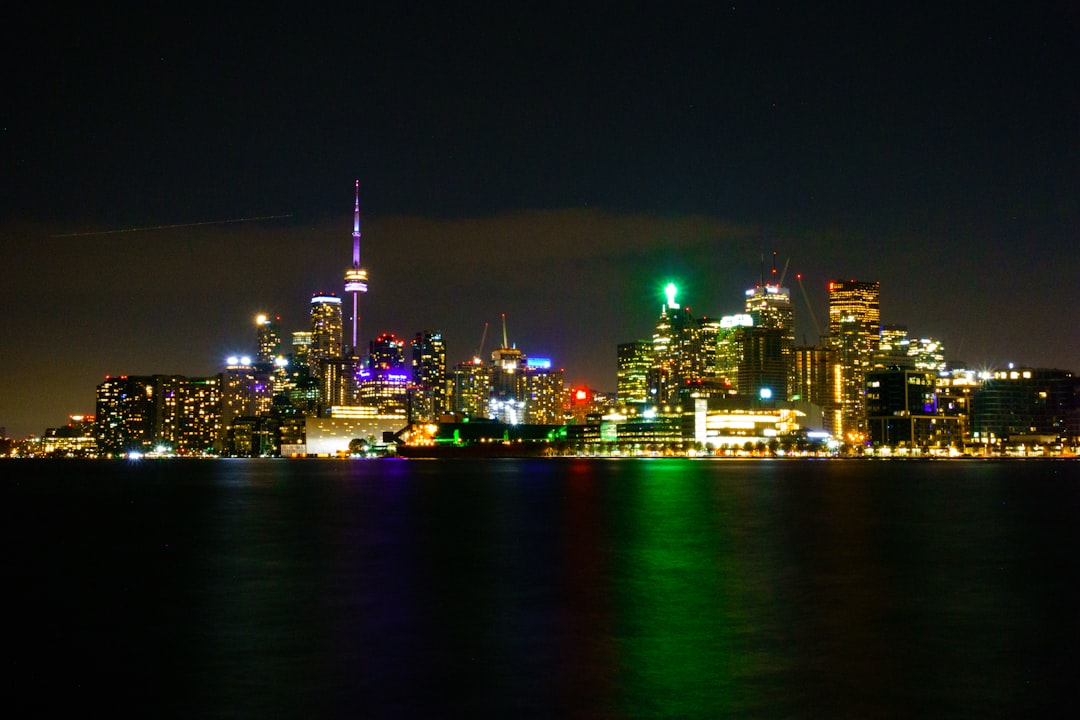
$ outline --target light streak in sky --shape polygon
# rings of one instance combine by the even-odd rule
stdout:
[[[49,235],[52,238],[62,238],[95,236],[125,233],[194,227],[211,225],[228,224],[286,218],[292,217],[292,213],[275,215],[240,218],[236,219],[205,221],[189,223],[171,224],[152,226],[146,226],[99,231],[81,232]]]

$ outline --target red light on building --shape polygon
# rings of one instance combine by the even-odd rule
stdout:
[[[574,393],[574,398],[575,402],[580,403],[588,401],[588,391],[585,389],[577,389]]]

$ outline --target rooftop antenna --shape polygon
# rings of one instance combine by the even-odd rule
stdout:
[[[501,317],[502,317],[503,348],[508,348],[509,346],[507,338],[506,323],[505,317],[505,313],[502,313]]]

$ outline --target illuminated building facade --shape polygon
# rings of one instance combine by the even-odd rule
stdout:
[[[766,408],[759,407],[752,397],[738,396],[697,399],[684,416],[683,429],[684,439],[691,439],[707,448],[727,448],[749,450],[796,434],[801,428],[803,413],[790,407]]]
[[[653,364],[652,355],[652,343],[647,341],[636,341],[618,345],[617,366],[617,395],[619,403],[641,405],[648,403],[650,399],[648,385],[649,371]]]
[[[944,371],[947,366],[945,359],[943,343],[933,338],[917,338],[909,340],[908,353],[909,361],[914,368],[927,371],[938,372]]]
[[[831,352],[826,346],[798,346],[793,348],[794,382],[791,399],[810,403],[823,408],[829,400]]]
[[[739,368],[743,353],[739,338],[746,328],[753,327],[753,318],[746,314],[737,314],[722,317],[716,335],[715,376],[731,389],[732,393],[737,392]]]
[[[991,448],[1054,443],[1076,443],[1080,435],[1080,380],[1070,372],[1056,369],[1010,368],[991,373],[972,396],[971,425],[973,443]]]
[[[171,441],[174,451],[181,454],[209,454],[214,452],[221,434],[222,420],[222,380],[220,376],[206,377],[179,377],[171,380],[165,394],[172,394],[171,400],[175,400],[171,428],[165,438]]]
[[[880,341],[880,282],[846,281],[839,280],[828,283],[829,317],[829,343],[833,353],[833,391],[826,409],[829,428],[833,435],[850,442],[861,443],[866,436],[865,389],[866,372],[872,368],[872,361]]]
[[[312,297],[310,307],[311,329],[311,341],[308,351],[308,364],[311,374],[317,377],[321,376],[322,370],[321,365],[323,361],[342,358],[342,319],[341,298],[328,294],[317,294]]]
[[[392,333],[383,333],[369,343],[369,367],[373,370],[389,370],[405,372],[406,367],[404,348],[405,342],[398,338]]]
[[[762,379],[762,387],[769,387],[774,398],[785,401],[790,397],[794,380],[794,369],[792,352],[795,342],[794,309],[790,301],[790,292],[788,288],[763,282],[745,292],[745,313],[752,318],[755,331],[743,335],[758,346],[753,350],[743,349],[741,355],[755,357],[769,366],[768,370],[762,365],[749,370],[750,374],[765,374],[769,379]],[[784,375],[783,383],[775,381],[775,368],[782,368]],[[745,393],[740,384],[740,394]]]
[[[248,358],[234,358],[230,357],[220,376],[221,380],[222,417],[223,431],[237,418],[244,416],[264,416],[270,413],[272,405],[272,388],[269,373],[251,364]]]
[[[277,358],[281,355],[281,340],[280,317],[272,318],[264,314],[256,316],[256,338],[257,344],[256,363],[261,365],[272,366]]]
[[[982,383],[975,371],[964,368],[952,368],[936,373],[935,386],[939,409],[947,416],[955,417],[959,425],[958,432],[960,439],[959,446],[964,446],[971,441],[971,417],[972,397]]]
[[[511,347],[507,347],[504,339],[504,346],[493,351],[491,355],[491,367],[488,406],[488,416],[511,426],[525,422],[525,357],[521,350]]]
[[[303,367],[306,371],[310,373],[310,366],[309,357],[312,340],[312,333],[309,331],[298,331],[292,333],[292,350],[289,365],[294,371],[298,368]]]
[[[882,325],[879,345],[873,356],[873,369],[912,369],[939,372],[946,370],[947,365],[945,359],[943,343],[932,338],[910,338],[907,327],[898,325]]]
[[[181,376],[155,375],[110,377],[97,387],[95,435],[101,455],[112,455],[151,452],[158,448],[181,454],[212,454],[220,450],[222,435],[222,404],[221,377],[191,378]]]
[[[417,332],[411,343],[412,393],[410,404],[411,419],[419,421],[435,422],[449,409],[447,401],[446,353],[445,344],[441,333],[429,331]]]
[[[96,388],[95,436],[99,452],[103,455],[117,455],[135,452],[144,453],[153,449],[157,434],[156,421],[157,417],[156,384],[153,378],[148,376],[120,376],[107,378]]]
[[[266,416],[256,417],[246,416],[237,419],[229,425],[224,454],[233,457],[269,457],[277,455],[279,447],[277,423],[271,418]]]
[[[196,377],[155,375],[151,378],[155,384],[156,422],[156,443],[174,453],[192,455],[215,454],[221,449],[223,396],[222,389],[222,376]]]
[[[531,424],[560,424],[564,422],[565,399],[564,370],[553,368],[547,358],[531,358],[526,361],[523,374],[524,422]]]
[[[677,287],[669,284],[665,289],[666,300],[656,325],[652,343],[652,355],[653,365],[651,369],[649,392],[657,406],[677,406],[680,400],[680,390],[689,383],[697,382],[704,376],[704,354],[702,350],[702,335],[699,324],[692,315],[688,307],[681,307],[676,301]]]
[[[791,349],[788,345],[788,338],[783,328],[753,326],[739,327],[734,334],[735,344],[739,351],[737,378],[737,393],[769,404],[787,400],[791,371],[790,367]]]
[[[409,386],[409,375],[404,368],[389,369],[384,367],[365,367],[358,372],[358,402],[359,406],[375,408],[380,415],[399,415],[403,418],[408,418]]]
[[[456,364],[451,375],[451,385],[452,389],[451,406],[454,413],[463,418],[488,418],[492,368],[479,358],[474,358],[469,361]]]
[[[65,426],[57,428],[47,428],[41,440],[39,452],[45,456],[58,457],[94,457],[97,453],[97,443],[94,435],[95,425],[95,417],[91,415],[71,415],[68,422]],[[0,430],[0,437],[4,436],[1,428]]]
[[[939,412],[936,392],[935,373],[911,369],[870,370],[866,374],[865,405],[866,409],[868,438],[871,445],[891,447],[924,447],[939,443],[941,437],[946,434],[946,418]],[[958,428],[958,424],[953,418],[950,423],[953,429]]]
[[[304,424],[304,437],[305,441],[303,446],[289,446],[289,450],[319,456],[333,456],[347,453],[351,442],[356,439],[371,445],[382,443],[385,432],[393,433],[401,430],[405,422],[404,415],[392,415],[388,416],[375,413],[351,412],[340,416],[313,418],[306,418]],[[282,455],[286,453],[286,446],[283,445]]]
[[[878,348],[873,357],[872,366],[875,369],[911,368],[908,353],[910,342],[908,338],[908,330],[906,326],[898,325],[882,325]]]
[[[318,381],[318,402],[319,410],[318,414],[325,415],[330,407],[355,405],[358,401],[358,374],[362,369],[358,359],[351,357],[324,360],[321,364],[322,373]]]

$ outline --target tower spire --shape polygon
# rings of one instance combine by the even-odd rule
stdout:
[[[355,356],[358,352],[358,327],[359,323],[358,302],[359,294],[367,292],[367,274],[360,264],[360,236],[359,183],[358,178],[355,183],[355,195],[353,233],[353,259],[352,266],[345,274],[345,292],[352,295],[352,336],[351,353]]]
[[[355,204],[354,208],[353,241],[353,269],[360,269],[360,239],[361,235],[360,228],[359,187],[358,178],[355,182]]]

